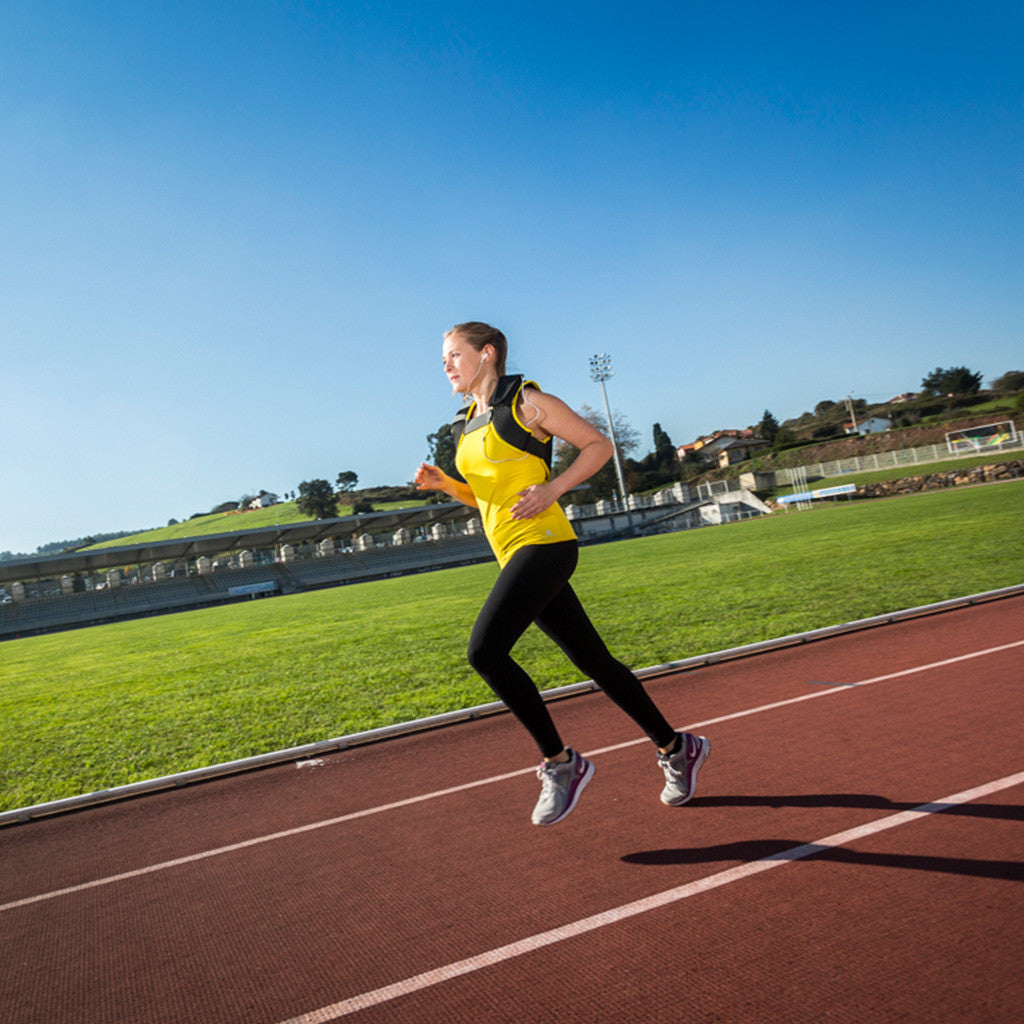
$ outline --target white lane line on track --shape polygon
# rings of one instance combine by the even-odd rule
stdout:
[[[0,913],[41,902],[179,867],[291,837],[440,798],[533,773],[536,767],[528,767],[374,807],[361,810],[170,860],[1,904]],[[893,680],[997,653],[1024,645],[1024,639],[867,679],[854,684],[844,684],[694,723],[681,727],[690,731],[839,693],[849,693],[860,687],[880,682]],[[650,742],[646,737],[632,740],[586,752],[588,756],[597,756]]]
[[[345,1016],[544,948],[746,878],[775,867],[823,852],[1023,783],[1024,771],[912,809],[896,813],[845,831],[713,874],[678,887],[643,898],[486,952],[338,1002],[292,1018],[281,1024],[328,1024]]]
[[[768,711],[835,694],[852,692],[859,688],[881,682],[898,679],[1023,646],[1024,639],[989,648],[983,649],[940,661],[925,664],[851,683],[841,683],[822,690],[809,692],[798,696],[690,724],[682,728],[690,731]],[[587,757],[616,751],[649,742],[645,737],[587,752]]]

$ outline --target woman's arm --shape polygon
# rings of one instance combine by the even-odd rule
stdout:
[[[521,499],[511,510],[513,518],[521,519],[533,517],[551,506],[560,497],[594,475],[611,457],[614,449],[612,443],[604,434],[555,396],[529,388],[524,390],[520,417],[541,441],[550,436],[557,437],[578,449],[578,456],[563,472],[542,485],[532,486],[521,492]]]
[[[419,490],[440,490],[464,504],[471,507],[477,507],[477,502],[470,486],[453,478],[434,465],[422,463],[415,473],[414,482]]]

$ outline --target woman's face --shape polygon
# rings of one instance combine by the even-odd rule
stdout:
[[[452,385],[453,393],[467,393],[473,384],[479,382],[491,356],[490,346],[486,346],[479,352],[469,343],[458,335],[451,335],[444,340],[442,352],[444,371]]]

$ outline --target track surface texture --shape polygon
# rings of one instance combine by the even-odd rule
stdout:
[[[677,725],[706,734],[713,745],[692,804],[668,809],[657,800],[663,782],[648,741],[600,693],[574,697],[552,705],[565,738],[593,758],[598,772],[572,815],[556,827],[535,828],[528,818],[538,792],[531,743],[510,716],[503,715],[0,830],[0,1021],[21,1024],[294,1024],[300,1021],[593,1024],[642,1022],[1017,1022],[1024,1002],[1021,951],[1024,773],[1020,727],[1024,678],[1024,598],[1014,597],[650,680],[647,687]]]

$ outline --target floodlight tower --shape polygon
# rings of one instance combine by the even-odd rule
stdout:
[[[603,398],[610,437],[613,444],[613,456],[620,493],[621,500],[625,503],[627,498],[620,458],[615,436],[614,427],[607,396],[605,382],[613,376],[614,372],[611,367],[611,356],[603,353],[590,357],[590,370],[592,380],[601,384]]]

